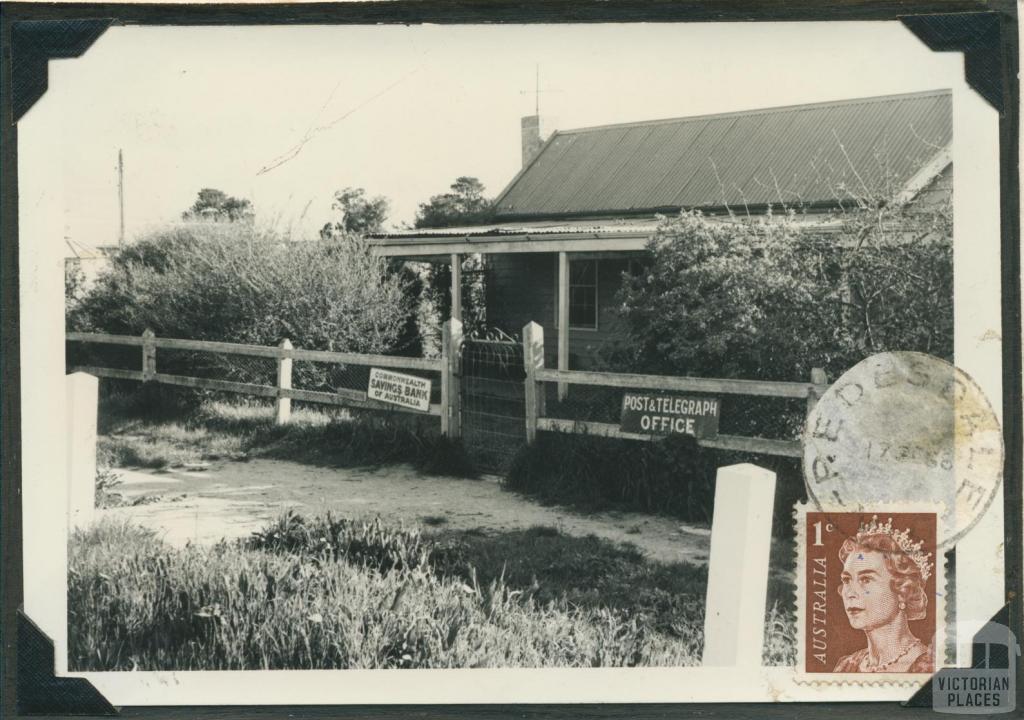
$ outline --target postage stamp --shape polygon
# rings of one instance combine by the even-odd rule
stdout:
[[[942,512],[941,506],[908,509],[882,505],[862,512],[822,512],[802,503],[796,508],[797,572],[798,677],[809,682],[911,683],[927,677],[943,664],[945,588],[942,555],[937,546]]]
[[[872,355],[846,372],[824,393],[808,417],[803,438],[803,469],[809,496],[815,507],[862,511],[880,503],[915,502],[922,499],[945,506],[937,546],[947,550],[971,529],[990,506],[1002,480],[1003,446],[999,422],[986,396],[969,375],[944,360],[918,352],[891,352]]]

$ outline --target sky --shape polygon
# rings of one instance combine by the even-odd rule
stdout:
[[[111,27],[81,58],[51,61],[49,91],[21,122],[57,113],[61,130],[45,141],[61,155],[65,236],[92,246],[116,242],[118,227],[117,152],[124,152],[126,234],[129,239],[178,218],[204,186],[252,200],[258,221],[305,237],[331,219],[333,192],[351,185],[391,200],[390,226],[412,223],[418,204],[445,190],[459,174],[477,176],[494,197],[520,169],[520,117],[532,114],[538,101],[546,130],[561,129],[962,86],[961,55],[931,52],[897,22],[787,23],[469,26],[322,26],[229,28]],[[538,67],[541,93],[534,93]]]

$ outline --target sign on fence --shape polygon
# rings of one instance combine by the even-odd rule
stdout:
[[[684,434],[703,439],[717,437],[721,402],[716,398],[694,397],[660,394],[627,392],[624,396],[620,424],[620,431],[641,434],[653,434],[657,435]]]
[[[430,408],[431,380],[419,377],[371,367],[367,395],[369,399],[427,412]]]

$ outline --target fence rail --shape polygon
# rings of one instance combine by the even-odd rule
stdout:
[[[648,442],[661,439],[663,435],[626,432],[617,424],[578,417],[564,418],[549,416],[547,410],[545,383],[556,384],[560,401],[565,399],[572,384],[607,388],[667,391],[772,398],[789,401],[804,400],[807,413],[829,386],[823,369],[813,369],[809,382],[790,382],[666,376],[544,368],[544,329],[536,323],[529,323],[523,328],[524,364],[526,372],[526,426],[528,442],[534,442],[538,431],[570,433]],[[719,434],[714,437],[699,438],[697,442],[702,446],[722,450],[798,458],[802,456],[801,443],[795,439],[754,437],[730,434]]]
[[[405,369],[414,369],[441,372],[443,360],[422,358],[313,350],[276,346],[264,346],[225,342],[167,338],[153,336],[150,342],[143,336],[126,336],[97,333],[67,332],[66,339],[70,341],[141,346],[149,344],[157,348],[172,349],[279,359],[303,360],[316,362],[367,365]]]
[[[536,381],[624,388],[688,392],[712,393],[776,397],[794,399],[804,399],[813,393],[819,395],[829,388],[827,384],[774,381],[740,380],[634,374],[571,370],[539,369],[534,375]]]
[[[70,342],[140,347],[139,369],[85,364],[72,368],[95,376],[221,391],[275,399],[277,423],[289,422],[292,400],[374,410],[417,413],[440,417],[441,432],[450,437],[462,437],[464,421],[460,359],[464,343],[461,322],[453,319],[444,324],[441,358],[433,359],[300,349],[285,340],[278,346],[263,346],[234,343],[157,337],[148,330],[140,336],[71,332],[66,336]],[[609,400],[615,401],[615,389],[635,389],[751,397],[751,403],[779,400],[788,403],[787,416],[795,423],[829,387],[824,372],[815,368],[808,383],[666,376],[545,368],[542,327],[530,322],[524,329],[522,360],[525,372],[523,392],[525,441],[532,444],[539,432],[563,432],[639,441],[659,440],[661,435],[630,432],[611,422]],[[367,390],[368,369],[376,367],[435,374],[440,378],[440,403],[431,398],[426,412],[372,399]],[[276,362],[276,381],[271,367],[256,373],[240,371],[232,364],[232,379],[195,376],[196,372],[223,369],[224,365],[185,365],[193,375],[157,370],[158,349],[169,352],[173,371],[175,351],[259,358]],[[751,430],[742,426],[712,437],[697,439],[700,445],[721,450],[800,458],[802,445],[792,437],[753,437],[738,433]],[[568,405],[570,417],[557,417],[548,412],[546,385],[566,391],[572,386],[614,389],[600,400],[602,415],[581,413],[580,406]],[[337,382],[337,375],[308,384],[320,389],[293,387],[293,361],[339,365],[344,382]],[[791,403],[802,400],[807,404],[795,410]],[[121,352],[121,365],[132,359]],[[238,381],[247,379],[268,380],[264,383]],[[469,422],[480,422],[479,418],[469,417]]]
[[[222,342],[157,337],[150,330],[139,336],[132,336],[98,333],[68,332],[65,338],[71,342],[105,345],[137,346],[141,348],[139,370],[89,365],[76,366],[70,370],[85,372],[98,377],[156,383],[273,398],[277,401],[276,417],[279,424],[290,420],[290,404],[293,400],[366,409],[426,414],[443,418],[458,391],[458,383],[452,383],[445,377],[450,371],[449,348],[445,347],[441,358],[433,359],[300,349],[292,347],[286,339],[278,346],[264,346]],[[292,387],[292,364],[293,360],[356,366],[376,367],[436,373],[441,376],[441,403],[430,403],[427,412],[381,402],[370,398],[366,391],[350,388],[338,387],[329,392]],[[161,372],[157,371],[157,349],[186,351],[277,360],[277,379],[274,385],[244,382]],[[449,422],[442,422],[442,431],[449,432]]]

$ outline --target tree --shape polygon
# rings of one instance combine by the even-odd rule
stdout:
[[[951,200],[947,198],[930,206],[902,205],[871,198],[853,211],[838,213],[835,218],[839,231],[836,239],[819,238],[820,245],[833,247],[829,254],[842,281],[830,286],[826,301],[840,309],[849,353],[848,364],[859,358],[889,350],[915,350],[953,361],[953,221]]]
[[[84,293],[86,285],[86,281],[80,258],[66,258],[64,266],[65,274],[65,309],[73,308],[81,298]]]
[[[197,193],[197,198],[191,207],[181,215],[184,220],[206,220],[235,222],[240,221],[251,221],[255,213],[249,200],[229,196],[221,190],[210,188],[203,188]]]
[[[450,227],[488,222],[493,217],[493,201],[484,197],[485,186],[476,178],[468,176],[459,176],[450,187],[451,192],[432,196],[428,202],[420,204],[415,221],[415,228]]]
[[[390,208],[388,199],[383,196],[368,198],[363,188],[347,187],[335,193],[331,208],[342,213],[342,221],[326,224],[321,231],[321,235],[325,240],[339,233],[349,233],[368,234],[381,232]]]

